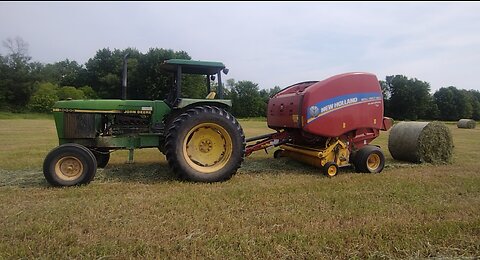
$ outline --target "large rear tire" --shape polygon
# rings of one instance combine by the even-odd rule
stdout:
[[[212,106],[200,106],[189,109],[179,116],[173,122],[167,133],[165,146],[166,152],[166,157],[170,166],[179,177],[190,181],[205,182],[213,182],[222,181],[230,179],[240,166],[244,159],[245,153],[245,139],[243,131],[236,119],[229,113],[223,109]]]
[[[45,158],[43,166],[43,172],[46,179],[52,186],[69,186],[87,184],[91,182],[96,174],[97,166],[97,162],[92,152],[82,145],[71,143],[64,144],[53,149]]]
[[[353,158],[356,171],[366,173],[380,173],[383,169],[385,165],[385,157],[383,153],[379,147],[371,145],[367,145],[357,151]]]

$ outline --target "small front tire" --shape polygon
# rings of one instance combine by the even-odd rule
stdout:
[[[71,143],[67,143],[53,149],[46,157],[43,164],[43,172],[46,179],[52,186],[72,186],[76,185],[87,184],[91,182],[96,174],[97,164],[95,157],[91,151],[82,145]]]

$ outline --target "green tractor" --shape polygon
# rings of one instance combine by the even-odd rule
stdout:
[[[109,160],[111,152],[122,149],[129,150],[128,162],[133,162],[134,149],[143,148],[158,148],[166,157],[171,168],[182,179],[201,182],[214,182],[227,180],[237,171],[245,157],[245,139],[243,131],[239,123],[228,111],[232,101],[223,99],[221,73],[228,74],[228,69],[220,62],[214,62],[173,59],[167,60],[158,66],[170,75],[173,83],[170,91],[165,100],[126,100],[127,78],[127,54],[124,59],[122,91],[122,99],[114,100],[73,100],[59,101],[54,105],[53,112],[59,141],[59,145],[46,156],[43,166],[44,176],[49,183],[55,186],[67,186],[87,184],[93,180],[98,167],[105,167]],[[181,97],[182,79],[183,74],[204,75],[209,95],[204,99],[190,99]],[[213,91],[211,81],[215,81],[215,74],[217,78],[217,92]]]

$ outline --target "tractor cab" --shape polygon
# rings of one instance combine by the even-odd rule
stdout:
[[[165,101],[170,106],[173,108],[179,108],[184,107],[193,101],[193,99],[188,99],[182,98],[181,92],[182,84],[182,76],[185,74],[204,75],[205,77],[208,95],[205,98],[205,100],[210,100],[215,98],[215,95],[219,99],[223,99],[223,92],[221,72],[228,75],[228,70],[223,63],[219,62],[186,60],[182,59],[170,59],[164,61],[159,68],[168,73],[172,73],[174,78],[173,85]],[[217,78],[217,90],[212,89],[212,82]],[[195,103],[200,100],[195,99]]]

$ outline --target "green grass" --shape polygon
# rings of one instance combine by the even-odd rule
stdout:
[[[334,178],[323,177],[318,169],[292,161],[286,158],[272,159],[273,149],[267,154],[261,151],[246,159],[236,176],[224,183],[204,184],[182,182],[173,177],[163,155],[156,148],[135,151],[136,164],[126,165],[127,152],[112,153],[111,163],[103,170],[99,170],[94,181],[87,186],[68,188],[51,188],[44,179],[41,170],[44,157],[57,143],[53,119],[0,119],[0,259],[35,258],[219,258],[307,258],[312,259],[335,258],[385,258],[480,257],[480,129],[459,129],[454,125],[449,125],[454,137],[454,163],[450,165],[417,165],[393,161],[386,146],[388,134],[383,131],[375,143],[382,146],[387,158],[387,166],[381,174],[359,174],[345,168]],[[263,120],[240,120],[247,137],[270,132]]]
[[[49,119],[53,117],[54,116],[50,114],[40,113],[15,113],[3,111],[0,111],[0,119]]]

